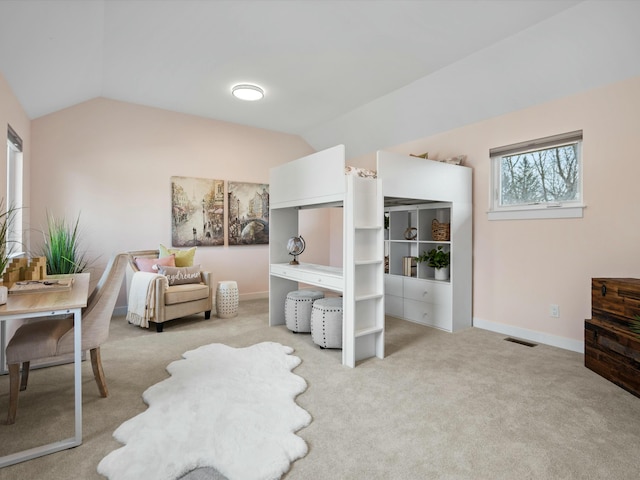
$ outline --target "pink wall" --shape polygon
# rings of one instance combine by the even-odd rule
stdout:
[[[467,164],[474,169],[473,307],[474,325],[580,351],[583,345],[584,319],[590,318],[591,307],[590,286],[592,277],[638,277],[640,273],[640,219],[638,142],[640,125],[640,77],[519,111],[387,149],[408,154],[429,152],[431,158],[445,158],[452,155],[467,154]],[[581,129],[584,135],[583,146],[584,201],[587,206],[582,219],[488,221],[490,169],[489,148]],[[360,166],[375,168],[374,155],[352,160]],[[560,318],[549,317],[549,304],[560,305]]]
[[[432,159],[465,153],[474,172],[474,325],[580,351],[583,339],[583,321],[590,316],[590,282],[592,277],[637,276],[640,271],[637,184],[640,173],[636,143],[640,117],[640,77],[509,114],[387,149],[405,153],[429,152]],[[310,147],[298,137],[103,99],[93,100],[33,121],[29,132],[29,121],[0,76],[0,122],[10,122],[26,140],[25,157],[32,159],[31,213],[34,229],[42,225],[45,209],[71,218],[81,212],[84,237],[93,255],[101,255],[97,264],[104,265],[110,252],[151,247],[170,242],[169,176],[178,175],[267,183],[269,168],[312,152]],[[579,129],[584,131],[583,149],[585,214],[583,219],[557,220],[487,221],[490,167],[488,155],[489,148]],[[238,279],[242,295],[263,294],[267,288],[267,246],[251,247],[212,247],[199,249],[196,260],[214,272],[214,279]],[[305,261],[340,263],[340,222],[330,213],[309,214],[301,224],[301,232],[309,242]],[[352,165],[375,168],[374,154],[348,161]],[[560,305],[560,318],[549,317],[549,304]]]
[[[246,182],[269,183],[269,168],[313,152],[300,137],[115,101],[98,98],[32,121],[33,155],[31,209],[34,228],[43,229],[46,210],[73,221],[80,212],[83,240],[92,258],[98,257],[96,268],[100,274],[111,253],[140,249],[157,248],[159,243],[171,246],[171,176],[186,176]],[[201,247],[197,250],[195,261],[211,272],[214,280],[237,280],[241,296],[264,295],[268,288],[268,245],[255,246]],[[321,248],[315,254],[321,257],[329,254]],[[122,296],[118,306],[125,305]]]

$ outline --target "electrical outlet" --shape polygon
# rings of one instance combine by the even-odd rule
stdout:
[[[550,304],[550,317],[559,318],[559,306],[557,305],[552,304],[551,306]]]

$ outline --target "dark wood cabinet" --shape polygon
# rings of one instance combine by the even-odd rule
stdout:
[[[636,315],[640,315],[640,279],[630,278],[593,278],[592,283],[592,318],[585,320],[585,366],[612,382],[640,398],[640,338],[629,329],[631,321]]]

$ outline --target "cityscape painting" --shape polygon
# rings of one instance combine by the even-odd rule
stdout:
[[[269,184],[228,182],[228,245],[253,245],[269,243]]]
[[[206,246],[224,246],[224,181],[220,180],[175,176],[171,178],[172,202],[172,246],[177,247]]]

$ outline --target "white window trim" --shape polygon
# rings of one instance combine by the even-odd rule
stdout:
[[[495,211],[488,211],[488,220],[513,220],[536,219],[580,218],[583,218],[583,211],[586,206],[582,204],[577,205],[570,205],[546,206],[544,207],[536,206],[529,208],[523,207],[519,207],[511,209],[503,209]]]
[[[504,156],[506,151],[524,151],[546,145],[562,144],[563,139],[579,136],[582,142],[582,131],[576,131],[532,141],[497,148],[490,151],[491,171],[491,180],[489,200],[488,220],[515,220],[538,219],[583,218],[586,206],[580,201],[557,203],[546,203],[526,205],[506,206],[496,207],[500,185],[500,169],[495,167],[499,157]],[[583,182],[582,146],[579,142],[580,196],[582,201],[584,199]]]

